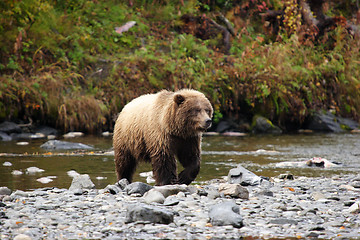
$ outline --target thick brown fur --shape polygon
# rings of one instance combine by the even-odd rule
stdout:
[[[202,134],[205,130],[211,126],[211,121],[213,109],[209,101],[204,94],[194,90],[186,89],[175,92],[171,92],[164,90],[155,94],[151,94],[143,95],[133,100],[125,106],[119,115],[114,128],[113,144],[115,153],[115,166],[118,180],[125,178],[131,183],[138,162],[142,161],[151,162],[154,176],[157,185],[176,184],[190,184],[196,177],[200,169],[201,142]],[[176,157],[185,169],[177,176],[177,166]]]

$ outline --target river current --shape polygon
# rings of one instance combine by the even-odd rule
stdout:
[[[199,183],[227,175],[230,169],[235,167],[239,164],[260,176],[269,177],[277,176],[283,173],[289,173],[295,176],[326,177],[350,173],[360,173],[360,134],[314,134],[274,135],[252,135],[240,137],[220,136],[203,136],[202,151],[202,160],[201,169],[195,183]],[[73,170],[81,174],[89,174],[97,188],[102,188],[109,184],[114,184],[116,180],[113,161],[114,157],[110,154],[112,146],[112,139],[95,136],[86,136],[65,141],[79,142],[93,146],[94,150],[84,151],[49,151],[39,147],[47,140],[31,140],[28,145],[18,145],[16,141],[6,142],[0,142],[0,186],[6,186],[12,189],[26,190],[45,187],[69,188],[72,179],[67,172]],[[330,168],[310,167],[306,166],[302,167],[297,166],[279,167],[277,163],[286,162],[304,162],[315,157],[319,157],[337,163],[335,167]],[[146,179],[139,174],[151,171],[151,164],[144,163],[139,165],[134,176],[134,181],[142,181],[146,183]],[[33,174],[26,173],[27,167],[37,167],[45,171]],[[53,180],[48,183],[42,183],[37,180],[43,177]],[[14,170],[22,171],[22,175],[13,175]]]

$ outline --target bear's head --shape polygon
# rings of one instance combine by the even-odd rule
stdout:
[[[212,121],[213,109],[211,104],[204,94],[194,90],[186,89],[175,92],[173,99],[175,107],[175,114],[173,122],[178,130],[179,135],[187,136],[192,135],[196,135],[203,132],[212,126]]]

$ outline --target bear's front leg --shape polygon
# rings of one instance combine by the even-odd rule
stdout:
[[[184,184],[189,185],[197,176],[200,170],[200,160],[196,161],[195,161],[185,167],[185,169],[179,174],[178,181],[179,184]]]
[[[194,137],[192,138],[182,139],[178,139],[177,143],[178,147],[177,156],[179,161],[185,169],[178,175],[178,184],[185,184],[189,185],[197,176],[200,170],[201,155],[200,148],[201,137]]]
[[[163,154],[159,154],[156,156],[152,157],[152,165],[154,178],[156,181],[156,185],[160,186],[165,185],[173,184],[177,184],[177,166],[175,157],[169,155]]]

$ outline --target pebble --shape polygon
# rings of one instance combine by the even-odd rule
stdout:
[[[236,195],[224,195],[219,192],[220,184],[227,184],[224,180],[204,182],[202,185],[153,187],[148,189],[144,195],[124,191],[128,183],[124,180],[102,189],[93,189],[91,183],[76,188],[77,192],[66,189],[50,188],[43,188],[27,191],[13,189],[12,194],[8,189],[4,189],[6,196],[0,200],[0,239],[210,239],[237,239],[241,238],[258,239],[305,239],[310,238],[333,239],[357,239],[360,234],[360,215],[359,210],[360,202],[359,189],[344,187],[356,185],[360,176],[347,175],[328,178],[311,178],[294,176],[294,180],[286,179],[270,179],[271,185],[245,186],[249,193],[248,199],[243,199]],[[145,199],[151,194],[162,199],[161,201],[150,201],[146,203]],[[259,194],[265,191],[273,194]],[[209,214],[215,209],[214,215]]]

